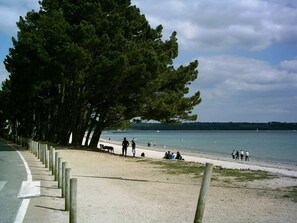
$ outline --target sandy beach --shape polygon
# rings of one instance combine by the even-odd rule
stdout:
[[[132,158],[131,146],[128,150],[128,157],[121,156],[121,146],[108,141],[101,141],[102,144],[113,146],[115,154],[69,149],[63,149],[59,151],[63,159],[67,161],[72,169],[73,177],[78,178],[78,216],[79,222],[193,222],[201,183],[201,177],[197,179],[191,175],[172,175],[163,171],[160,167],[147,162],[139,162],[140,160],[161,159],[164,155],[162,151],[149,150],[145,148],[137,148],[137,158]],[[297,187],[296,170],[293,166],[276,166],[265,163],[257,165],[252,162],[248,164],[243,161],[223,160],[213,157],[199,157],[184,155],[185,160],[202,163],[209,162],[226,168],[264,170],[277,174],[277,178],[247,182],[224,183],[224,181],[212,181],[204,216],[204,222],[295,222],[297,217],[297,203],[284,197],[292,187]],[[146,158],[138,158],[143,151]]]
[[[137,158],[132,157],[131,147],[128,148],[128,157],[121,156],[121,146],[108,141],[101,141],[102,144],[113,146],[115,150],[115,154],[100,151],[99,149],[95,151],[82,148],[75,148],[55,147],[59,154],[71,169],[71,176],[78,179],[77,197],[78,201],[78,222],[84,223],[113,222],[161,222],[193,222],[195,214],[202,178],[189,174],[170,174],[160,166],[150,162],[161,160],[164,154],[162,151],[152,150],[137,147]],[[243,161],[222,160],[218,157],[201,157],[184,155],[185,161],[202,162],[200,163],[210,162],[217,166],[239,169],[246,169],[265,170],[274,174],[274,178],[242,182],[215,176],[211,183],[204,214],[203,222],[210,223],[224,222],[233,223],[257,223],[262,222],[277,223],[281,222],[292,223],[297,221],[297,203],[288,196],[291,190],[297,187],[296,169],[292,166],[277,166],[268,163],[258,164],[253,162],[247,163]],[[42,197],[32,200],[30,211],[40,210],[40,206],[45,207],[50,203],[40,205]],[[42,182],[42,194],[48,194],[54,187],[44,186],[49,184],[49,180]],[[52,213],[56,213],[57,197],[45,197],[56,202],[49,207]],[[62,215],[65,219],[65,213],[61,212],[52,221],[48,218],[48,222],[64,222],[56,220]],[[139,157],[142,152],[146,153],[144,158]],[[184,162],[178,161],[165,160],[165,162]],[[24,222],[31,222],[29,218]],[[42,216],[47,216],[47,211]]]

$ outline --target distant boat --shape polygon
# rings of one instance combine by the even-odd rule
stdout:
[[[159,130],[155,131],[159,133],[160,131]]]

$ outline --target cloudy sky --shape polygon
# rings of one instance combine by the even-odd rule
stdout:
[[[179,46],[179,57],[174,61],[176,65],[186,64],[198,58],[199,64],[199,77],[191,86],[191,92],[200,90],[203,102],[193,110],[198,116],[198,121],[207,122],[267,122],[271,121],[290,122],[297,122],[297,0],[291,0],[146,0],[132,0],[132,4],[136,4],[153,27],[162,24],[163,28],[164,40],[168,38],[173,31],[177,31]],[[39,8],[38,0],[0,0],[0,60],[3,61],[11,44],[11,37],[16,35],[17,29],[15,22],[29,10]],[[1,62],[0,69],[0,81],[4,80],[8,75]]]

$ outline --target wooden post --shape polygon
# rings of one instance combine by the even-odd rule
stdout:
[[[46,169],[46,144],[43,144],[43,163],[45,166]]]
[[[39,154],[38,156],[39,150],[39,145],[38,144],[40,143],[36,142],[35,143],[35,155],[38,159]]]
[[[55,150],[56,149],[52,148],[52,175],[55,175]]]
[[[43,144],[39,143],[39,150],[40,154],[39,158],[42,164],[44,164],[43,157],[44,156],[43,153],[44,155],[43,150]]]
[[[58,160],[58,188],[61,188],[62,186],[62,157],[59,157]]]
[[[62,198],[65,198],[65,171],[67,163],[68,162],[62,162]]]
[[[49,146],[49,171],[52,171],[52,163],[53,165],[52,158],[52,146]]]
[[[72,223],[77,223],[77,178],[71,178],[70,181],[70,209],[69,218],[70,216],[69,222]]]
[[[55,152],[55,166],[54,171],[55,169],[54,173],[54,177],[55,175],[54,180],[57,181],[58,179],[58,159],[59,153],[57,152]]]
[[[66,168],[65,173],[65,211],[69,211],[70,209],[70,178],[71,170],[70,168]]]
[[[194,222],[195,223],[202,223],[203,216],[206,202],[208,191],[208,189],[210,184],[212,172],[213,166],[213,164],[207,163],[205,168],[201,186],[196,211]]]
[[[48,146],[49,145],[45,144],[45,168],[49,168],[49,161],[48,163],[49,159],[49,155]]]
[[[32,152],[31,148],[32,149],[31,145],[32,147],[31,141],[32,143],[31,139],[28,139],[28,149],[31,153]]]
[[[36,152],[36,141],[33,141],[33,153],[35,156],[35,158],[37,153]]]
[[[37,157],[40,161],[40,143],[37,142]]]

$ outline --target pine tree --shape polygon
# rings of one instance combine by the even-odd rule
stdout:
[[[165,123],[187,120],[196,120],[196,115],[191,115],[191,110],[201,102],[199,91],[189,97],[189,86],[197,77],[198,61],[194,61],[185,66],[174,67],[173,61],[178,55],[177,33],[173,32],[169,40],[162,40],[162,26],[151,27],[145,17],[136,6],[131,5],[130,0],[94,0],[74,1],[42,0],[40,12],[29,12],[25,18],[21,18],[18,24],[19,29],[18,38],[13,40],[14,45],[5,61],[11,79],[13,100],[17,101],[16,110],[17,123],[35,123],[29,126],[31,133],[36,127],[39,138],[47,139],[65,144],[72,133],[72,145],[80,145],[85,134],[93,132],[90,146],[96,146],[103,130],[108,127],[137,117],[148,120],[155,120]],[[23,113],[23,107],[28,111]]]

